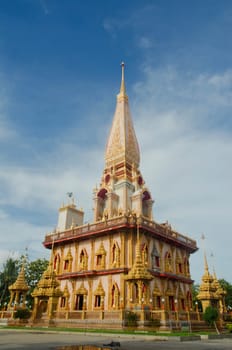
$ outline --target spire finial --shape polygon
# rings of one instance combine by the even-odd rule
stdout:
[[[120,94],[121,94],[125,95],[126,93],[125,84],[124,75],[124,71],[125,63],[123,62],[121,62],[122,72],[122,77],[121,81]]]
[[[207,256],[206,258],[206,254],[204,251],[204,259],[205,271],[209,272],[207,271],[209,271],[208,267]]]

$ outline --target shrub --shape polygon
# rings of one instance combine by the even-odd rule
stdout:
[[[131,311],[127,311],[125,314],[125,325],[130,327],[131,325],[132,327],[135,326],[133,327],[137,326],[138,317],[137,314]]]
[[[30,310],[25,308],[20,308],[22,309],[17,309],[15,313],[14,314],[14,318],[25,319],[29,319],[31,315],[31,311]]]
[[[205,311],[203,315],[204,320],[208,323],[208,325],[212,326],[217,320],[219,316],[219,314],[217,309],[211,306],[208,306],[205,310]]]
[[[149,325],[150,326],[155,328],[159,328],[161,324],[160,325],[160,320],[158,319],[151,319]]]
[[[227,325],[226,323],[226,327],[231,334],[232,332],[232,323],[228,323]]]

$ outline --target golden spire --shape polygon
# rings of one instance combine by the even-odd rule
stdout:
[[[136,252],[135,260],[133,265],[127,276],[125,276],[125,279],[128,280],[149,280],[153,279],[153,277],[144,265],[142,260],[140,248],[140,240],[139,229],[138,216],[136,220],[137,232]]]
[[[25,273],[24,264],[23,262],[21,269],[15,282],[10,286],[9,285],[9,290],[18,290],[25,291],[29,290],[29,287],[26,282]]]
[[[207,260],[206,254],[204,251],[204,267],[205,273],[209,273],[208,263]]]
[[[117,101],[116,108],[111,129],[106,147],[105,159],[106,161],[106,166],[109,167],[116,165],[118,163],[126,163],[133,164],[137,167],[139,167],[140,155],[138,143],[134,129],[129,107],[128,98],[126,94],[124,74],[124,70],[125,64],[123,63],[121,64],[122,70],[122,74],[120,90],[119,94],[117,96]]]

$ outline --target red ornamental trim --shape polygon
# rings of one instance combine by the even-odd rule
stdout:
[[[153,276],[162,278],[175,280],[179,281],[183,283],[191,284],[195,281],[193,280],[192,279],[181,276],[171,274],[163,272],[159,273],[160,272],[155,272],[151,270],[148,271],[153,275]]]
[[[62,280],[74,278],[79,278],[96,276],[111,275],[113,274],[126,273],[124,274],[128,273],[128,268],[116,268],[118,269],[100,270],[96,270],[77,272],[65,273],[61,275],[57,276],[59,280]]]
[[[73,230],[67,231],[67,236],[54,240],[54,244],[62,244],[68,242],[72,242],[89,239],[93,237],[111,234],[115,231],[125,229],[134,228],[137,226],[134,224],[123,224],[111,227],[105,226],[105,228],[94,231],[83,233],[75,234],[75,229]],[[140,225],[140,229],[142,229],[148,233],[152,236],[168,243],[170,243],[178,247],[184,247],[190,254],[198,250],[197,246],[187,244],[183,241],[177,239],[169,234],[165,234],[164,228],[162,231],[158,232],[157,228],[148,227],[144,225]],[[48,242],[45,238],[43,244],[46,248],[51,249],[53,244],[52,235]]]

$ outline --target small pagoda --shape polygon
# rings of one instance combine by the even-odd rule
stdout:
[[[125,280],[129,283],[129,288],[130,304],[135,306],[136,308],[139,306],[143,307],[143,304],[148,304],[151,297],[149,294],[148,282],[152,280],[153,277],[148,270],[146,266],[144,266],[141,255],[140,246],[141,245],[139,233],[139,218],[134,215],[133,214],[133,218],[137,225],[137,233],[136,254],[134,263],[129,273],[125,276]],[[133,289],[133,285],[136,287]]]
[[[59,297],[63,296],[63,292],[61,292],[60,288],[60,284],[57,278],[56,273],[53,268],[52,259],[50,261],[48,268],[44,272],[41,278],[33,292],[32,296],[34,299],[34,305],[32,315],[32,319],[38,319],[51,320],[53,316],[54,310],[56,310]]]
[[[214,276],[210,274],[207,261],[206,254],[204,254],[204,273],[202,277],[202,281],[197,298],[201,301],[203,310],[204,313],[208,306],[216,307],[221,314],[225,311],[225,295],[226,293],[220,285],[215,273],[214,271]]]
[[[25,308],[26,306],[26,295],[29,289],[29,287],[26,282],[24,264],[23,264],[19,274],[15,282],[10,286],[9,285],[10,296],[10,300],[8,304],[8,310],[16,309],[20,307],[21,308]]]

